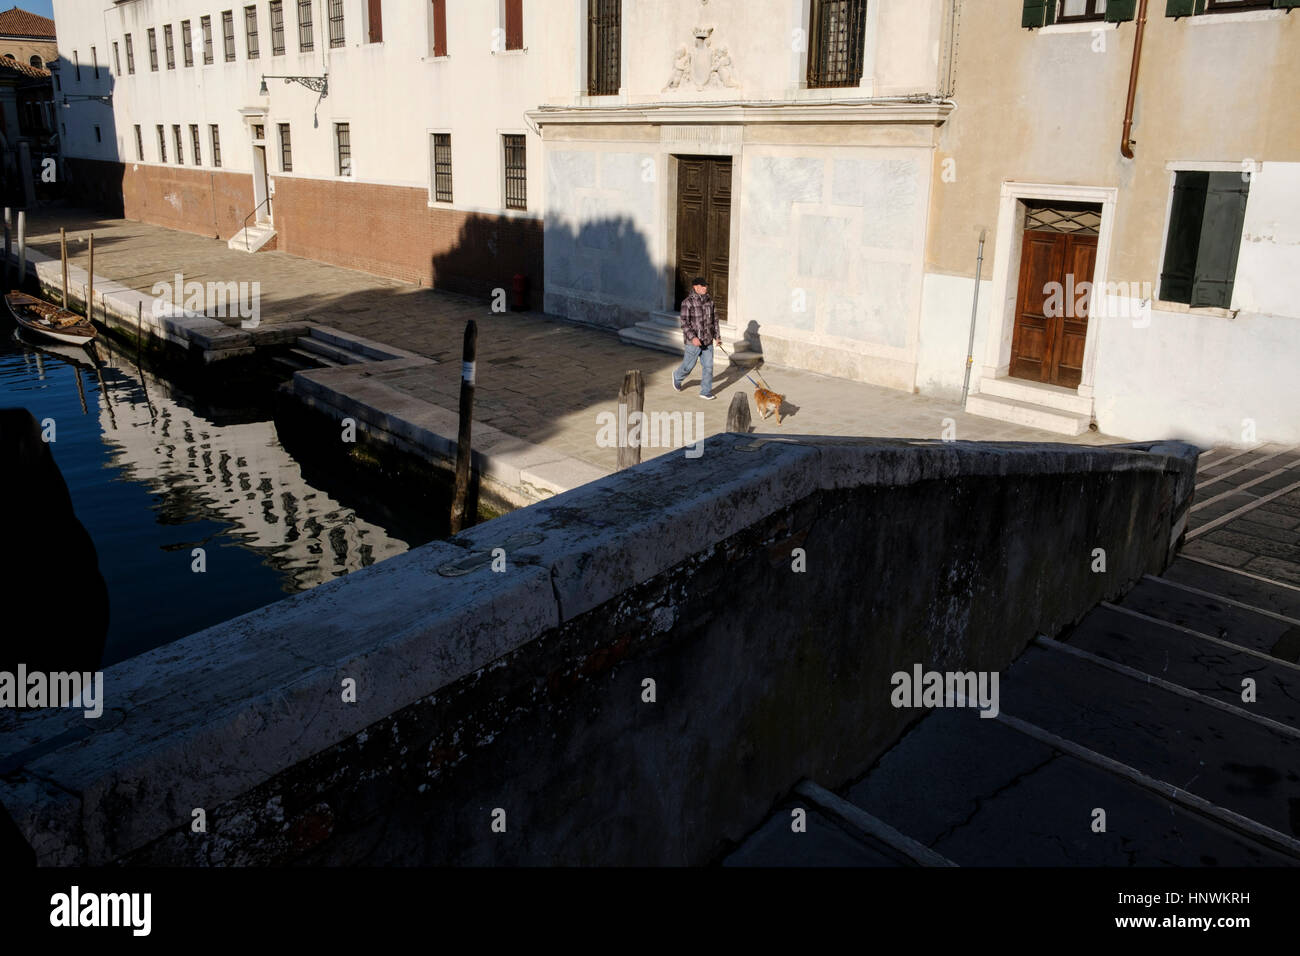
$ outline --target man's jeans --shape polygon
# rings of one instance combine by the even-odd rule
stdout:
[[[713,344],[701,347],[686,343],[684,347],[684,359],[682,364],[674,373],[673,377],[674,385],[679,387],[684,379],[693,369],[698,359],[702,368],[701,395],[711,395],[713,371]]]

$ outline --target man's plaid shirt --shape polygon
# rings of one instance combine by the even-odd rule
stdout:
[[[709,345],[719,337],[718,323],[712,298],[709,294],[699,295],[692,290],[684,299],[681,306],[680,318],[685,344],[690,345],[692,338],[699,338],[702,348]]]

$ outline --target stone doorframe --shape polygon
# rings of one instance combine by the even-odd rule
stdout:
[[[1113,187],[1099,187],[1028,183],[1007,181],[1001,186],[993,263],[992,286],[993,303],[991,307],[982,374],[986,378],[1006,377],[1009,373],[1010,355],[1015,326],[1015,312],[1019,281],[1023,223],[1019,208],[1020,200],[1051,200],[1084,202],[1101,204],[1101,215],[1096,262],[1092,279],[1094,289],[1105,289],[1118,190]],[[1086,334],[1081,382],[1077,390],[1080,397],[1091,398],[1093,394],[1099,324],[1091,313]]]

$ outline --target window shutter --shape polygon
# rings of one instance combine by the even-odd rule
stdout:
[[[1160,279],[1159,297],[1166,301],[1186,303],[1190,301],[1206,195],[1208,172],[1178,172],[1176,176],[1164,261]]]
[[[506,50],[523,50],[523,21],[522,0],[505,0],[506,44]]]
[[[1183,17],[1202,13],[1205,8],[1205,0],[1167,0],[1166,7],[1166,17]]]
[[[446,0],[432,0],[434,24],[434,57],[447,56],[446,4]]]
[[[1229,309],[1242,233],[1249,185],[1239,172],[1209,173],[1190,305],[1194,307],[1207,306]]]
[[[1024,4],[1022,16],[1022,27],[1029,28],[1037,28],[1054,23],[1056,0],[1024,0]]]
[[[1283,9],[1288,9],[1300,7],[1300,0],[1273,0],[1272,4],[1274,8]]]
[[[1104,17],[1107,22],[1121,22],[1133,20],[1135,16],[1136,0],[1109,0]]]

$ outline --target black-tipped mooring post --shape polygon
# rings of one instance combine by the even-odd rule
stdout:
[[[748,434],[751,426],[751,416],[748,395],[742,391],[738,391],[733,396],[728,410],[726,430],[732,433]]]
[[[473,524],[477,511],[476,495],[471,496],[471,462],[472,456],[471,431],[475,385],[477,323],[471,318],[467,323],[464,335],[463,355],[459,404],[459,418],[454,492],[450,517],[450,532],[457,535],[467,524]]]

